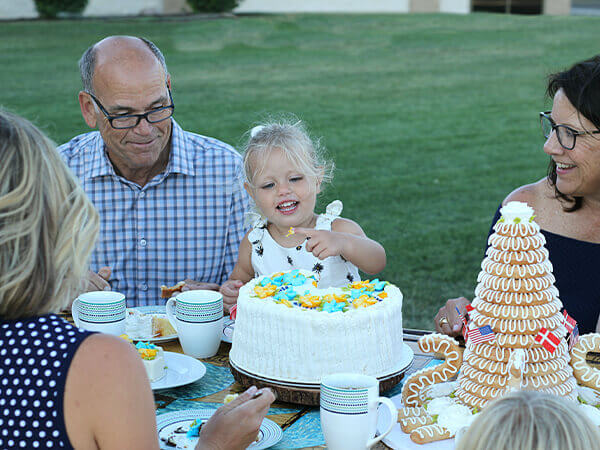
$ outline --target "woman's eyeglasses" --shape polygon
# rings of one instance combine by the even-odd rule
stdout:
[[[539,112],[541,123],[542,131],[545,138],[548,139],[553,130],[556,133],[559,144],[566,150],[572,150],[575,146],[577,136],[584,135],[600,134],[600,130],[592,131],[578,131],[566,125],[556,124],[551,117],[551,111]]]

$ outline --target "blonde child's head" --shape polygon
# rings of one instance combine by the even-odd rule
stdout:
[[[324,151],[318,140],[312,141],[302,121],[296,120],[283,119],[260,124],[252,129],[244,150],[244,169],[246,182],[252,190],[256,187],[254,183],[256,177],[264,170],[271,152],[275,150],[280,150],[298,171],[308,178],[316,193],[323,184],[331,181],[334,167],[334,163],[325,158]]]
[[[534,391],[519,391],[505,396],[489,404],[477,417],[458,443],[456,450],[505,450],[509,449],[546,450],[587,450],[598,447],[600,440],[600,434],[597,428],[574,403],[559,397]]]

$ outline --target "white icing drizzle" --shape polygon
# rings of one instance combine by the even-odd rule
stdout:
[[[552,272],[553,268],[549,260],[537,264],[515,265],[495,262],[488,257],[483,259],[481,266],[482,270],[492,275],[508,278],[532,278],[546,275]]]
[[[484,399],[465,391],[461,388],[458,388],[455,394],[461,401],[469,406],[478,408],[482,408],[486,406],[489,401],[488,399]]]
[[[501,348],[496,345],[489,345],[485,342],[473,345],[472,341],[467,341],[467,348],[476,355],[486,359],[488,359],[496,361],[507,362],[510,357],[510,348]],[[566,340],[561,342],[552,354],[547,349],[539,347],[537,348],[528,348],[527,351],[529,352],[528,361],[536,363],[549,361],[568,354],[568,348]],[[533,340],[530,336],[530,340],[533,341]],[[520,348],[526,348],[524,346]]]
[[[481,271],[478,276],[477,281],[481,283],[487,288],[498,291],[521,292],[531,293],[532,292],[545,290],[554,284],[555,280],[554,276],[550,273],[540,277],[523,279],[498,277],[487,273],[485,271]]]
[[[536,363],[530,362],[527,364],[524,375],[528,377],[538,376],[561,370],[569,365],[569,355],[566,354],[553,359],[542,361]],[[466,349],[463,357],[473,368],[485,372],[495,374],[506,374],[508,370],[508,365],[504,362],[496,361],[487,359],[476,354]],[[538,349],[527,349],[529,359],[531,355]]]
[[[412,432],[419,435],[421,439],[427,439],[432,441],[445,439],[449,438],[453,436],[450,431],[436,424],[420,427]]]
[[[495,332],[511,335],[523,334],[532,335],[537,334],[542,327],[548,329],[556,329],[560,327],[563,322],[563,317],[560,313],[556,313],[550,317],[525,320],[507,320],[495,318],[483,315],[476,310],[470,313],[471,318],[476,327],[481,327],[485,325],[490,325]]]
[[[426,409],[422,406],[414,407],[409,407],[407,406],[402,408],[397,412],[399,412],[398,417],[401,419],[405,419],[405,418],[421,416],[427,415],[427,413]]]
[[[475,290],[475,295],[480,298],[491,302],[512,305],[536,305],[549,302],[558,297],[558,291],[555,286],[550,286],[548,289],[536,292],[525,293],[505,292],[494,290],[486,287],[481,284],[478,284]]]
[[[562,303],[556,298],[549,303],[536,305],[518,306],[490,303],[476,296],[471,305],[480,313],[486,316],[508,318],[518,320],[532,319],[550,316],[559,312],[562,307]]]
[[[488,244],[494,248],[505,251],[527,251],[537,249],[543,246],[546,242],[545,238],[541,233],[534,236],[514,237],[502,236],[494,232],[488,239]]]
[[[541,230],[538,224],[534,222],[522,223],[517,224],[504,222],[496,222],[493,228],[498,234],[505,236],[515,237],[520,236],[532,236],[537,234]]]
[[[537,249],[523,252],[518,251],[508,252],[499,250],[493,247],[488,247],[485,254],[492,260],[500,263],[511,264],[537,264],[548,259],[548,251],[544,246]]]
[[[481,385],[474,382],[464,377],[459,378],[460,385],[464,390],[480,397],[488,399],[493,399],[506,393],[509,390],[506,388],[500,388]]]

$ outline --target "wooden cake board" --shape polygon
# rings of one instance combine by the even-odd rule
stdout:
[[[253,385],[259,388],[267,387],[272,389],[276,393],[278,401],[312,406],[319,406],[320,396],[320,389],[319,384],[298,384],[287,382],[281,382],[264,378],[245,371],[237,367],[230,360],[229,364],[231,372],[235,380],[246,389]],[[391,389],[399,383],[410,366],[399,373],[383,377],[379,377],[379,386],[380,394],[385,392]]]

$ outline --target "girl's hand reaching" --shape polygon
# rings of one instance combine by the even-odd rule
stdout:
[[[306,237],[306,250],[310,252],[315,256],[321,260],[331,256],[338,256],[343,254],[345,234],[326,230],[319,230],[307,228],[294,228],[295,234]]]
[[[230,308],[237,303],[239,293],[239,289],[245,284],[240,280],[234,280],[230,279],[221,285],[220,292],[223,296],[223,303],[225,311],[229,312]]]

